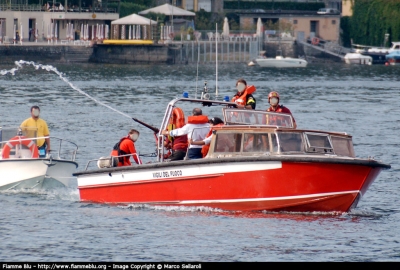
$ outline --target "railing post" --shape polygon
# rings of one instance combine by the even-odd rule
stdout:
[[[205,40],[204,45],[204,58],[203,56],[204,60],[204,64],[206,61],[206,56],[207,52],[206,54],[207,50],[206,52],[207,45],[206,47],[207,42]]]
[[[238,60],[240,63],[241,59],[241,46],[242,42],[240,39],[239,44],[239,60]]]

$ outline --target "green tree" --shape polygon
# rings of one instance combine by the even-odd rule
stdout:
[[[355,0],[353,8],[353,15],[350,20],[350,28],[349,35],[354,43],[375,46],[379,46],[383,45],[387,46],[390,44],[383,44],[385,33],[390,33],[388,42],[400,40],[400,0]],[[345,30],[342,25],[342,27],[345,33]]]

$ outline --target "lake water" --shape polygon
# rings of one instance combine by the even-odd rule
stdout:
[[[219,66],[219,95],[232,97],[236,80],[241,77],[256,86],[257,109],[267,109],[267,94],[273,89],[281,94],[281,103],[290,108],[300,128],[305,128],[347,132],[352,134],[357,157],[372,157],[392,165],[392,169],[383,171],[361,200],[357,208],[349,213],[338,215],[331,213],[265,213],[245,214],[224,212],[206,208],[174,207],[152,207],[144,205],[132,205],[125,207],[81,203],[76,186],[48,191],[14,191],[0,192],[0,261],[202,261],[206,262],[223,261],[400,261],[400,183],[399,179],[400,113],[400,68],[380,66],[352,66],[328,63],[324,65],[311,65],[303,69],[265,69],[238,64]],[[196,94],[196,66],[143,66],[74,64],[55,66],[71,84],[67,83],[55,73],[25,65],[13,75],[0,75],[0,126],[17,126],[30,115],[30,106],[38,104],[41,108],[41,117],[47,121],[52,136],[68,139],[79,144],[77,159],[81,171],[89,160],[108,155],[113,145],[132,128],[140,129],[141,135],[137,143],[137,150],[144,154],[156,152],[152,132],[132,121],[128,116],[135,117],[158,128],[168,102],[186,91],[193,98]],[[202,65],[198,70],[198,96],[206,79],[211,90],[215,88],[215,67]],[[106,105],[114,108],[122,114],[103,106],[72,88],[70,84]],[[203,111],[210,116],[217,116],[222,112],[215,107]],[[8,71],[18,66],[0,64],[0,71]],[[185,107],[184,111],[187,116],[193,108]]]

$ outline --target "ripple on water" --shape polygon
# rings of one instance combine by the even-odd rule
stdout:
[[[0,191],[0,199],[2,206],[0,224],[0,260],[5,261],[399,261],[399,223],[400,217],[398,193],[400,189],[399,168],[399,125],[400,101],[397,97],[400,91],[398,67],[371,66],[323,65],[310,64],[306,69],[264,69],[233,65],[219,65],[219,95],[233,97],[236,79],[242,77],[256,86],[257,109],[267,109],[267,94],[273,89],[281,93],[281,102],[293,112],[299,127],[305,128],[348,132],[353,136],[356,154],[361,157],[372,156],[392,165],[392,169],[383,171],[361,200],[357,208],[347,213],[250,213],[230,212],[202,207],[168,207],[134,204],[123,206],[79,202],[79,191],[75,188],[57,189],[49,191]],[[154,139],[152,133],[125,116],[100,105],[72,88],[56,74],[27,65],[12,75],[3,72],[17,66],[0,66],[0,99],[2,103],[0,110],[0,126],[16,126],[29,115],[29,108],[34,104],[41,106],[41,116],[48,121],[52,135],[76,141],[79,147],[77,159],[81,170],[88,160],[108,155],[113,144],[131,128],[137,128],[142,132],[136,148],[142,153],[154,152]],[[192,98],[195,94],[197,67],[193,65],[179,66],[166,66],[88,65],[57,65],[57,71],[76,87],[105,104],[123,113],[140,119],[158,128],[167,103],[187,90]],[[206,79],[212,93],[215,88],[215,70],[213,66],[199,64],[197,85],[199,95]],[[216,108],[203,108],[208,115],[217,116],[222,112]],[[187,105],[183,110],[187,116],[193,108]]]

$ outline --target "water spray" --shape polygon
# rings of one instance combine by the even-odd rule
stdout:
[[[54,67],[50,65],[47,65],[37,64],[32,61],[28,61],[20,60],[21,61],[16,61],[15,63],[17,67],[10,70],[1,70],[0,73],[1,75],[5,75],[10,74],[14,76],[16,72],[22,69],[24,64],[25,65],[29,65],[33,66],[36,70],[42,69],[47,71],[49,72],[53,72],[56,74],[65,82],[72,88],[97,103],[107,108],[128,118],[132,119],[132,117],[122,112],[117,110],[106,104],[96,99],[77,87],[72,84],[63,74],[63,73],[59,71]]]

